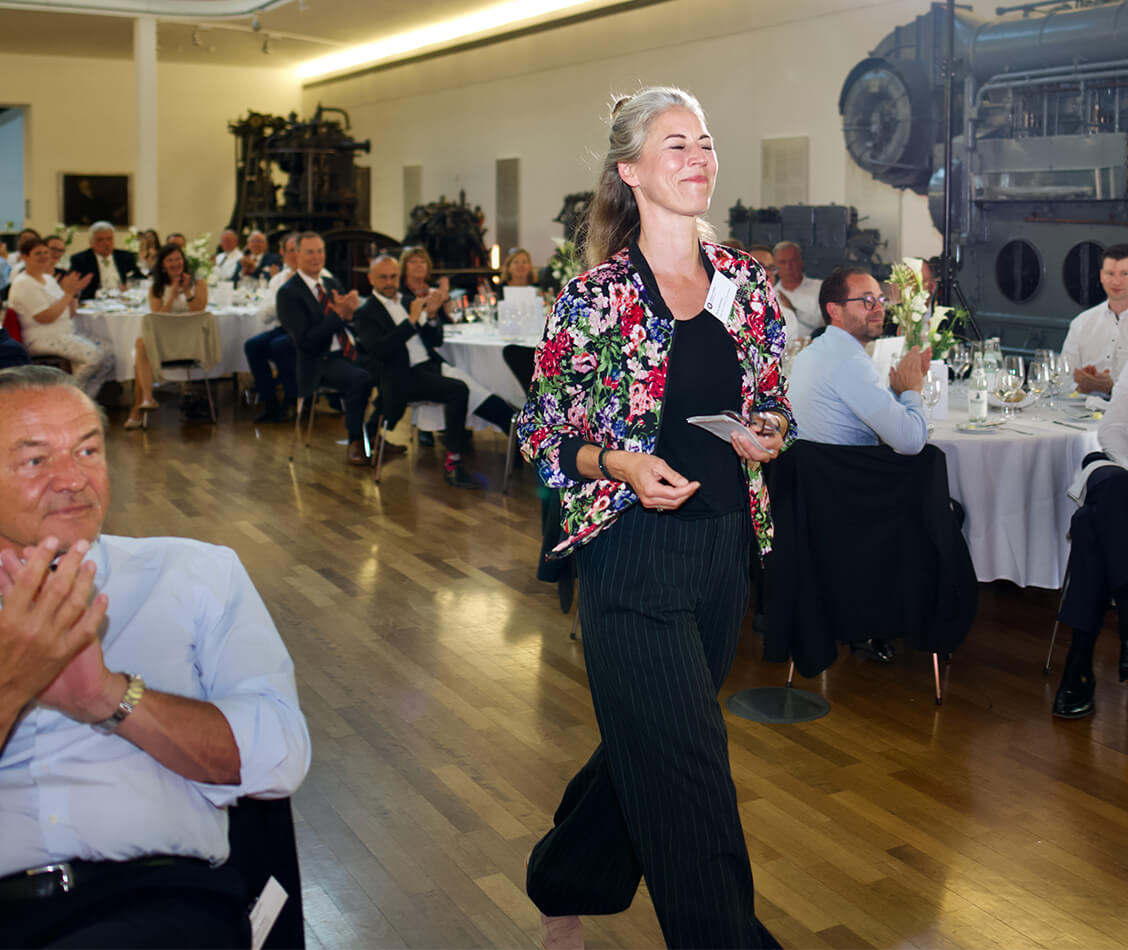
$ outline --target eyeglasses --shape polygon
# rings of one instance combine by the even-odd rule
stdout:
[[[880,308],[884,310],[889,302],[888,298],[884,296],[877,296],[870,294],[866,294],[861,296],[846,298],[838,302],[841,306],[852,301],[862,301],[864,308],[867,312],[872,312]]]

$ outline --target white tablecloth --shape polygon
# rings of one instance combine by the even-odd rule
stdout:
[[[527,396],[503,358],[503,347],[512,344],[534,347],[540,342],[540,337],[503,338],[494,326],[482,323],[444,326],[444,344],[437,350],[450,364],[464,371],[492,393],[501,397],[518,409],[524,405]],[[445,424],[441,407],[422,406],[414,410],[414,422],[421,429],[432,431],[443,429]],[[468,426],[477,429],[487,428],[490,424],[471,413],[468,417]]]
[[[133,379],[133,363],[134,343],[141,334],[141,321],[146,311],[128,310],[107,311],[84,306],[73,319],[78,332],[90,338],[107,344],[112,348],[115,359],[115,378],[120,382]],[[222,360],[209,374],[213,378],[249,371],[243,350],[244,341],[265,329],[257,317],[252,306],[221,309],[211,308],[216,317],[219,330]]]
[[[964,532],[979,581],[1009,580],[1018,585],[1057,589],[1063,582],[1069,551],[1067,532],[1076,506],[1066,493],[1080,467],[1085,454],[1098,448],[1095,420],[1079,418],[1082,410],[1074,401],[1062,400],[1069,408],[1055,413],[1041,412],[1058,422],[1034,419],[1030,408],[1016,415],[1010,424],[978,434],[960,432],[956,424],[966,423],[966,388],[953,388],[949,419],[937,423],[931,440],[946,454],[950,493],[966,510]],[[1000,418],[999,410],[991,409],[989,422]]]

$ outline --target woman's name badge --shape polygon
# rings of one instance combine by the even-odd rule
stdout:
[[[719,271],[714,271],[714,273],[705,304],[705,309],[714,316],[723,322],[726,321],[734,302],[737,290],[736,284]]]

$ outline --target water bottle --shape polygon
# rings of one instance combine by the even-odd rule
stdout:
[[[970,422],[985,422],[988,417],[988,395],[990,388],[988,374],[983,361],[976,360],[968,382],[968,418]]]

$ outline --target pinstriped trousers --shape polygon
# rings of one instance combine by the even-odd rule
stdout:
[[[748,510],[694,521],[634,506],[578,552],[580,605],[585,661],[602,743],[568,785],[554,818],[554,827],[535,846],[528,867],[527,892],[542,913],[552,916],[611,914],[627,909],[644,875],[667,943],[671,947],[778,947],[755,916],[753,880],[729,764],[727,732],[716,696],[732,664],[749,595],[749,560],[755,542]]]

